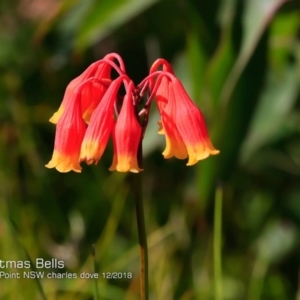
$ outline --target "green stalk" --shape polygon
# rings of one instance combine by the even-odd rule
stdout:
[[[97,266],[96,257],[95,246],[93,243],[92,248],[93,265],[94,274],[95,272],[96,274],[98,270]],[[96,278],[94,278],[94,298],[95,300],[99,300],[100,299],[99,294],[98,283]]]
[[[149,300],[148,275],[148,251],[146,229],[145,224],[144,209],[143,202],[142,179],[142,172],[137,174],[133,174],[133,186],[135,202],[137,223],[139,244],[140,248],[140,286],[141,300]],[[142,145],[142,141],[141,139],[138,151],[138,163],[139,167],[143,168]]]
[[[214,217],[214,231],[213,235],[214,245],[214,277],[215,295],[215,299],[218,300],[222,300],[223,296],[222,295],[222,263],[221,258],[222,236],[222,202],[223,194],[222,187],[219,186],[216,190],[215,200]]]
[[[255,261],[252,273],[250,280],[248,292],[248,298],[246,299],[253,300],[257,300],[262,299],[262,294],[264,283],[265,278],[268,268],[267,262],[262,257],[259,252]]]
[[[138,235],[140,250],[140,286],[141,300],[148,300],[149,293],[148,284],[148,256],[147,237],[146,233],[144,213],[142,189],[142,177],[141,173],[137,173],[139,174],[134,174],[134,191],[135,199],[136,215],[137,221]]]

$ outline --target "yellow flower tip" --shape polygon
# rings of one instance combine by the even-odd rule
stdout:
[[[140,173],[138,172],[143,171],[143,169],[139,168],[137,164],[136,165],[136,166],[130,168],[132,169],[128,170],[133,173]]]
[[[124,162],[125,163],[117,164],[117,165],[115,169],[119,172],[130,172],[128,171],[135,173],[139,173],[137,172],[144,171],[137,166],[138,165],[134,166],[133,166],[128,163]]]
[[[211,141],[210,140],[209,138],[205,143],[205,147],[207,151],[208,151],[210,155],[216,155],[220,153],[220,151],[214,148],[214,147]]]
[[[166,159],[173,158],[171,157],[176,157],[178,159],[182,160],[188,158],[186,150],[174,149],[166,148],[162,153],[163,157]]]
[[[142,170],[130,169],[130,172],[135,173],[139,173],[139,171],[143,171]]]
[[[80,166],[79,167],[77,166],[67,166],[64,164],[62,164],[60,163],[54,166],[53,167],[53,163],[51,163],[51,160],[49,163],[45,165],[45,167],[50,168],[54,168],[61,173],[66,173],[70,171],[73,171],[77,173],[81,173],[81,169],[82,170]]]
[[[49,120],[49,122],[53,124],[57,124],[58,120],[57,114],[55,112],[53,115]]]
[[[89,110],[85,111],[83,114],[83,118],[86,124],[89,124],[90,120],[90,118],[92,114],[93,111]]]
[[[55,112],[49,120],[49,122],[54,123],[52,124],[57,124],[64,111],[64,109],[63,108],[59,108],[57,112]]]
[[[210,154],[208,151],[204,151],[204,152],[197,153],[195,158],[197,161],[206,159]]]
[[[209,153],[205,152],[206,153],[199,154],[195,155],[197,156],[189,157],[188,163],[185,165],[190,166],[195,165],[197,163],[201,160],[202,160],[206,159],[209,155]]]
[[[89,165],[90,165],[94,163],[96,166],[102,155],[105,149],[105,147],[97,142],[98,141],[90,140],[84,140],[82,143],[81,148],[79,161],[84,161]]]
[[[162,121],[158,121],[157,123],[159,127],[158,132],[157,133],[161,135],[165,134],[165,131],[162,125]]]
[[[170,137],[169,139],[168,135],[165,136],[166,142],[166,146],[163,152],[162,153],[162,154],[166,160],[167,159],[173,157],[172,149],[171,144]]]
[[[185,165],[187,166],[192,166],[198,162],[199,161],[195,160],[191,162],[190,161]]]
[[[221,152],[220,151],[215,149],[214,150],[208,149],[203,150],[205,151],[199,151],[195,153],[190,154],[188,163],[185,165],[190,166],[191,166],[197,163],[198,161],[203,160],[207,158],[211,155],[216,155]]]
[[[45,165],[45,167],[50,169],[55,167],[54,165],[53,167],[53,162],[51,161],[49,161],[48,164]]]
[[[195,164],[200,160],[196,158],[198,157],[197,156],[196,153],[191,153],[193,154],[189,154],[189,158],[187,164],[185,165],[190,166],[191,166]]]
[[[214,150],[210,150],[210,154],[212,155],[216,155],[220,153],[220,151],[216,149],[212,149]]]
[[[163,151],[162,154],[164,158],[164,159],[168,159],[173,157],[174,156],[170,153],[166,151]]]
[[[188,157],[187,150],[184,144],[177,140],[171,138],[166,135],[166,147],[164,151],[162,153],[165,159],[167,159],[173,157],[173,156],[179,159],[185,159]]]
[[[45,165],[45,167],[50,168],[56,168],[56,170],[62,173],[67,173],[65,172],[73,171],[78,173],[82,173],[81,172],[82,169],[76,156],[69,156],[61,154],[56,151],[54,151],[52,158],[49,162],[49,163]]]
[[[187,148],[189,159],[187,165],[187,166],[191,166],[195,164],[200,160],[204,160],[206,158],[210,155],[210,149],[206,148],[204,144],[200,143],[201,144],[192,145],[188,145]]]
[[[143,169],[139,168],[138,163],[137,165],[137,160],[135,157],[127,156],[118,156],[118,158],[117,163],[115,159],[114,160],[110,168],[109,169],[110,171],[114,171],[115,170],[119,172],[129,172],[137,173],[141,171],[143,171]]]
[[[60,172],[61,173],[66,173],[72,171],[76,172],[77,173],[81,173],[81,168],[75,167],[77,166],[69,166],[71,165],[66,166],[65,164],[60,164],[56,166],[56,170]]]

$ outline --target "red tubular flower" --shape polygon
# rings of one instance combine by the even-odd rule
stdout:
[[[94,111],[91,117],[89,125],[87,129],[81,146],[80,157],[80,161],[86,161],[87,164],[97,163],[100,159],[106,147],[109,138],[112,132],[115,121],[114,120],[114,104],[116,100],[119,88],[126,75],[120,77],[113,81],[104,95],[103,98]]]
[[[176,78],[173,78],[169,88],[172,90],[172,94],[169,99],[170,103],[173,102],[172,107],[174,104],[173,110],[169,115],[173,120],[184,144],[185,144],[189,158],[187,165],[189,166],[194,164],[201,160],[206,158],[210,155],[216,155],[220,151],[215,149],[210,140],[203,115],[199,109],[192,101],[189,97],[180,81]]]
[[[218,154],[220,152],[214,148],[210,140],[202,113],[192,101],[189,97],[180,81],[175,76],[171,66],[168,62],[163,59],[157,59],[151,67],[149,78],[150,98],[149,102],[154,94],[161,117],[161,122],[159,122],[160,127],[159,134],[165,134],[166,138],[166,147],[163,154],[166,159],[174,156],[180,159],[189,158],[187,165],[192,165],[210,155]],[[156,81],[154,85],[154,76],[156,76]],[[157,70],[162,66],[162,71]]]
[[[81,168],[79,162],[80,146],[85,133],[86,127],[84,120],[82,118],[82,113],[80,107],[80,93],[74,93],[70,99],[70,102],[68,106],[65,110],[58,122],[56,128],[55,142],[54,146],[54,150],[51,161],[45,166],[48,168],[56,168],[60,172],[67,172],[72,170],[76,172],[81,172]]]
[[[134,106],[133,99],[132,95],[134,91],[134,85],[130,80],[120,113],[117,120],[113,134],[114,152],[114,156],[112,165],[108,170],[116,170],[120,172],[125,172],[130,171],[136,173],[143,170],[139,168],[137,158],[139,145],[141,138],[142,130],[134,111]]]

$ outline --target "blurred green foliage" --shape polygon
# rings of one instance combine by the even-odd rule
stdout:
[[[108,172],[112,156],[112,146],[108,148],[98,166],[83,167],[83,174],[62,174],[44,168],[52,153],[55,127],[47,121],[59,105],[67,84],[93,62],[110,52],[117,52],[123,57],[129,74],[136,83],[146,76],[152,62],[159,56],[169,60],[192,97],[203,111],[214,144],[222,154],[200,162],[194,167],[186,167],[184,161],[164,160],[161,154],[165,140],[156,134],[158,115],[153,108],[144,144],[144,190],[150,261],[150,283],[151,299],[215,299],[213,281],[213,200],[217,184],[223,187],[223,209],[222,278],[224,299],[300,299],[299,273],[300,259],[299,244],[300,206],[300,1],[272,0],[218,0],[214,1],[174,0],[76,0],[11,0],[0,2],[0,260],[59,259],[65,261],[65,273],[93,272],[92,243],[96,251],[95,264],[100,276],[98,283],[100,299],[139,299],[139,256],[134,206],[131,190],[131,175]],[[0,278],[0,299],[94,299],[94,281],[89,279],[6,279]],[[102,277],[102,272],[133,272],[133,279],[107,280]],[[19,270],[1,269],[0,271],[13,272]]]

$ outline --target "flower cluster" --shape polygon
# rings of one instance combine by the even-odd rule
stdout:
[[[175,157],[181,159],[189,158],[187,165],[192,165],[205,158],[220,153],[213,146],[210,140],[202,113],[192,101],[181,83],[175,76],[170,64],[163,59],[159,59],[154,62],[148,76],[136,87],[126,73],[124,64],[119,54],[111,53],[91,65],[79,76],[70,82],[66,89],[63,100],[57,112],[50,118],[50,122],[56,124],[56,132],[54,150],[52,158],[46,167],[55,168],[62,173],[70,171],[81,172],[80,162],[84,161],[88,164],[97,164],[104,152],[110,137],[112,137],[114,150],[113,162],[109,170],[116,170],[120,172],[137,172],[142,171],[139,159],[140,155],[142,139],[146,128],[151,103],[155,99],[161,118],[159,122],[159,134],[164,134],[166,139],[166,147],[162,154],[166,158]],[[114,79],[111,74],[114,69],[119,76]],[[126,93],[122,96],[121,91],[122,84]]]

